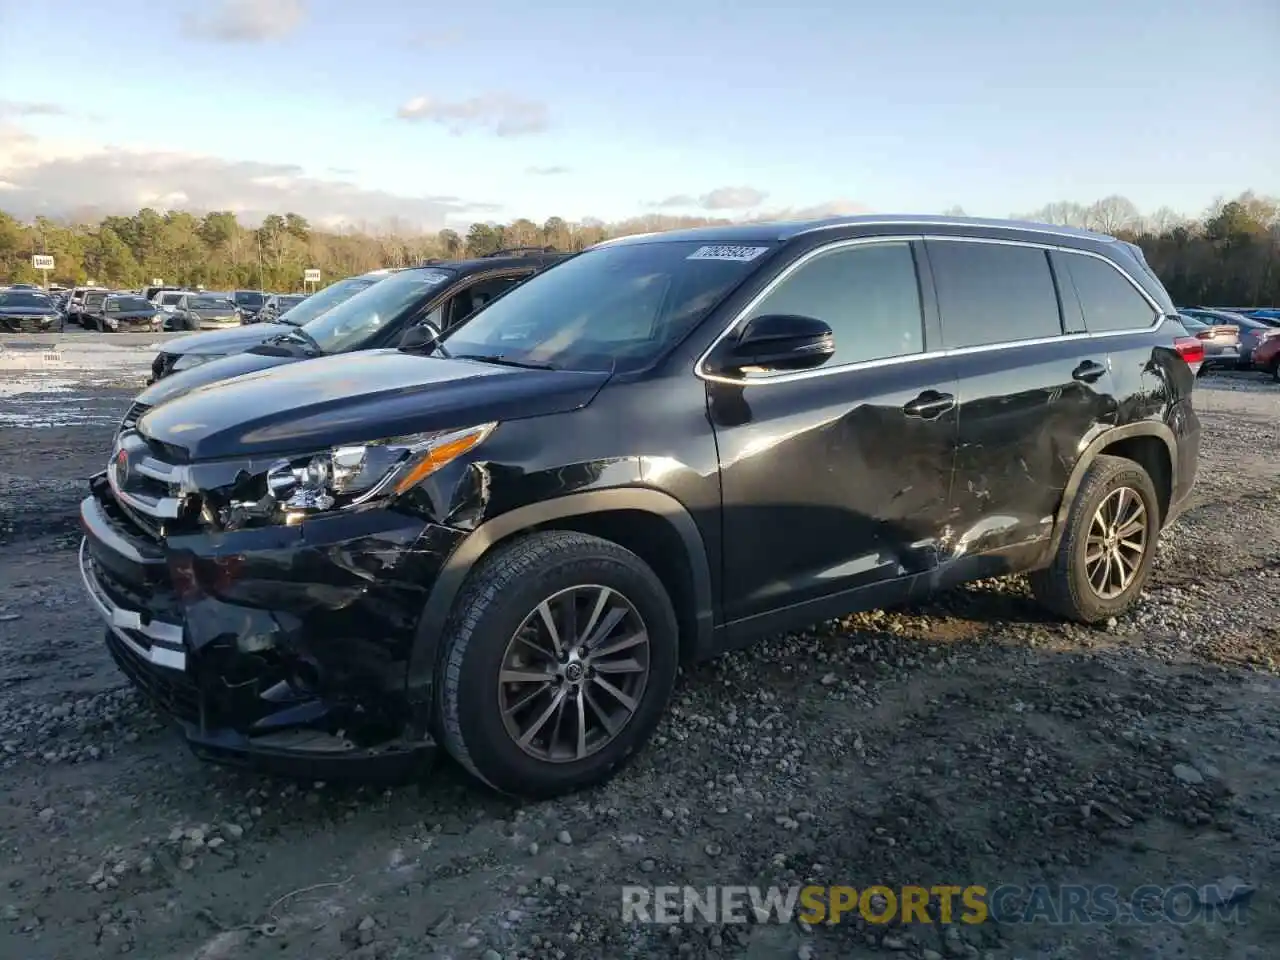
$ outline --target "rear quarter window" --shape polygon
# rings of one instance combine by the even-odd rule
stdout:
[[[1057,336],[1063,333],[1058,297],[1045,249],[1021,245],[970,240],[930,240],[926,244],[939,302],[944,345],[950,349],[991,345]]]
[[[1087,330],[1091,333],[1113,332],[1144,329],[1152,326],[1157,317],[1157,310],[1120,270],[1104,259],[1079,253],[1061,252],[1057,262],[1064,265],[1082,309]]]

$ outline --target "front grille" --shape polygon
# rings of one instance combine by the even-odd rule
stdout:
[[[121,423],[120,430],[131,430],[135,428],[138,420],[150,409],[150,405],[138,402],[134,402],[126,413]]]
[[[200,717],[200,697],[198,688],[185,672],[155,666],[140,657],[132,650],[112,631],[107,630],[107,644],[111,656],[121,670],[138,689],[162,711],[183,720],[194,723],[198,722]]]
[[[0,319],[0,330],[13,333],[34,333],[45,332],[51,329],[53,322],[45,317],[27,316],[7,316]]]

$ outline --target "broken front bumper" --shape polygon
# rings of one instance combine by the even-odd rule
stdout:
[[[324,779],[402,777],[420,769],[435,747],[405,693],[406,664],[434,562],[442,562],[461,534],[417,519],[380,511],[281,528],[153,540],[135,524],[104,482],[96,477],[80,509],[84,534],[79,559],[81,576],[91,602],[106,623],[109,654],[134,685],[177,723],[192,749],[204,759],[256,767],[272,772]]]

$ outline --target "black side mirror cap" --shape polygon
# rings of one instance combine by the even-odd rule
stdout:
[[[421,324],[417,324],[406,329],[401,336],[398,348],[404,350],[414,350],[425,349],[433,345],[437,339],[436,333],[431,327]]]
[[[794,371],[811,369],[821,365],[835,354],[834,333],[827,323],[812,317],[784,314],[767,314],[752,319],[743,331],[728,357],[730,365],[736,369],[751,368],[773,371]]]

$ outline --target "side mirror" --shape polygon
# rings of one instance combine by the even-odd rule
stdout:
[[[835,354],[834,334],[829,325],[818,319],[797,315],[772,314],[757,317],[750,321],[730,353],[729,362],[736,368],[754,367],[774,371],[793,371],[810,369],[822,365]]]
[[[404,330],[399,343],[399,349],[410,350],[425,349],[435,344],[438,337],[438,331],[428,324],[416,324]]]

